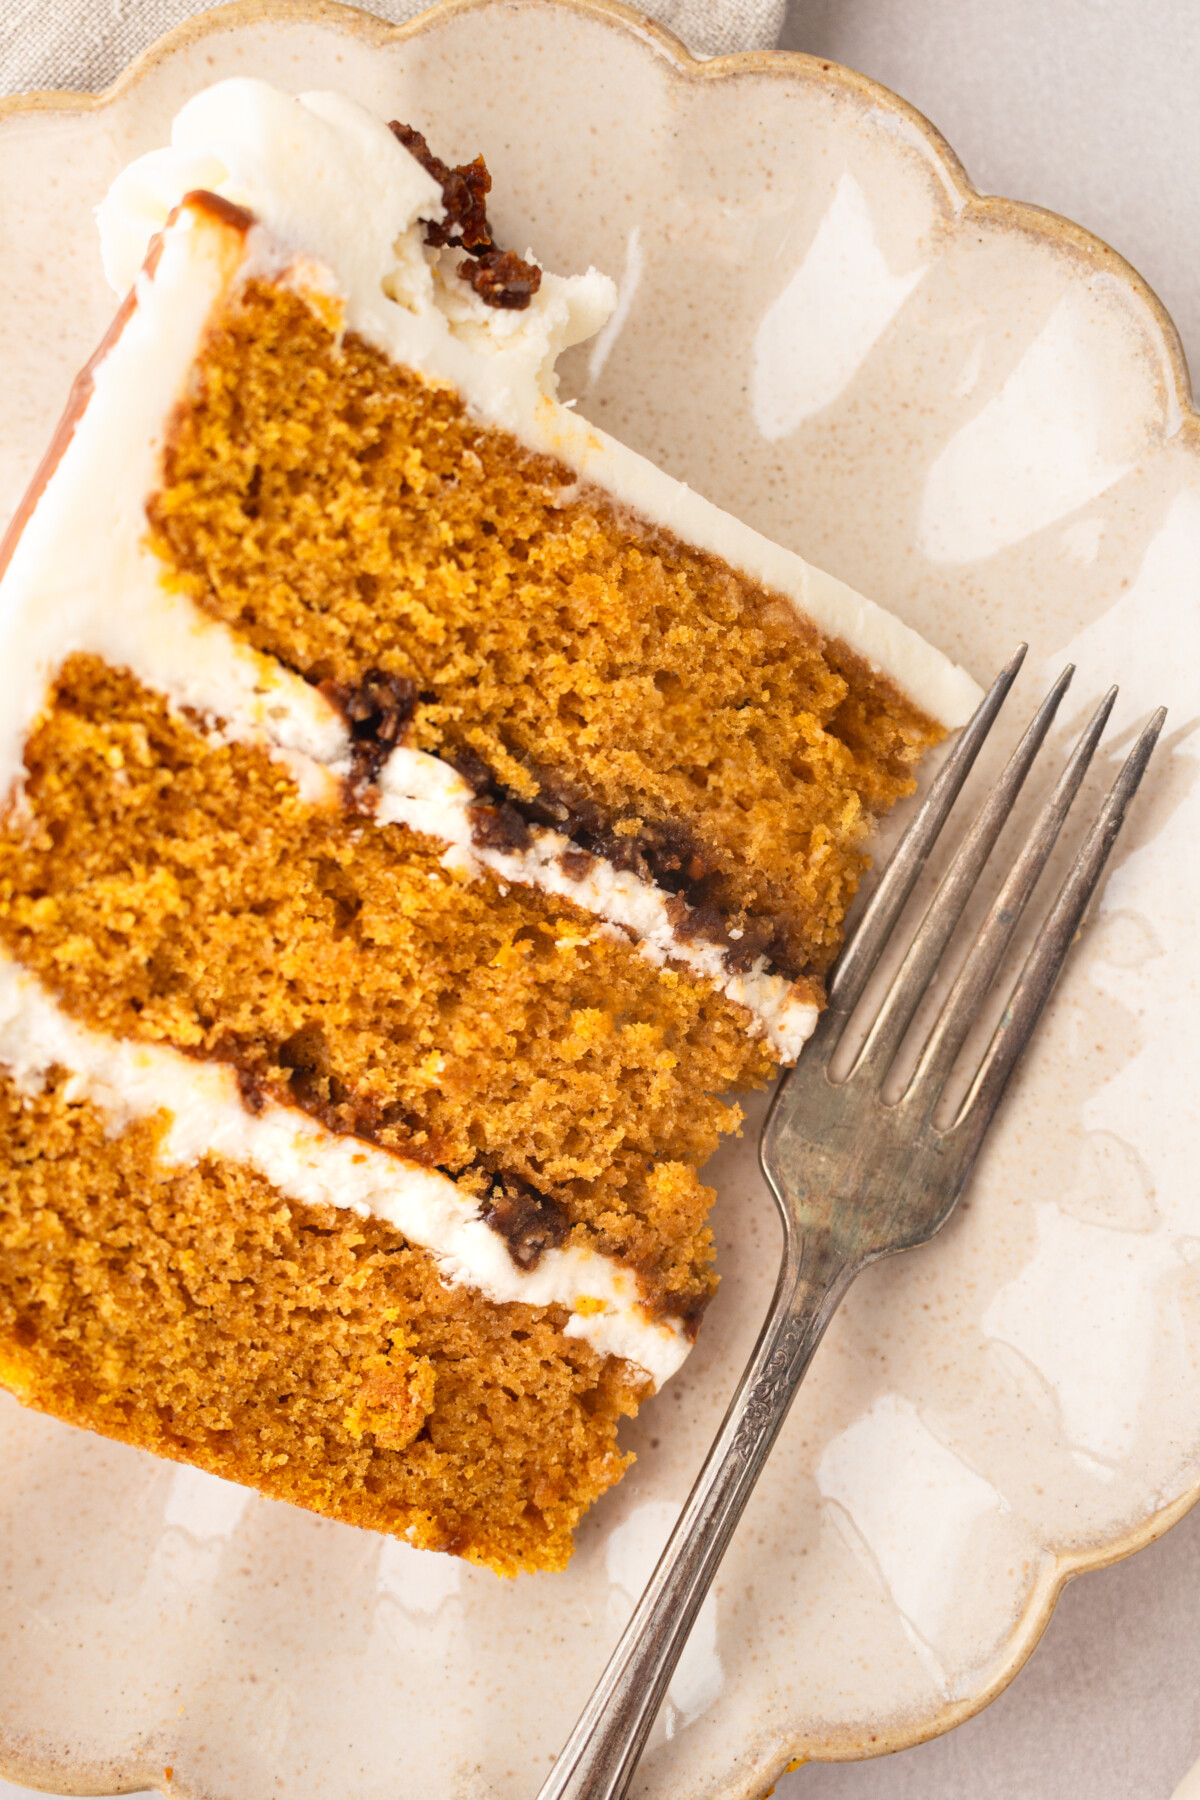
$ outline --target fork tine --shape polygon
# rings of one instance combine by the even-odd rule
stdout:
[[[966,1126],[973,1142],[981,1139],[1016,1064],[1030,1038],[1057,979],[1123,823],[1126,810],[1139,785],[1165,721],[1166,708],[1159,708],[1143,731],[1122,768],[1058,894],[1030,952],[953,1129]]]
[[[930,787],[929,792],[890,859],[885,870],[837,964],[829,988],[829,1008],[843,1014],[852,1012],[907,900],[928,855],[1028,652],[1023,643],[995,680]]]
[[[1074,665],[1067,665],[1038,709],[955,854],[929,906],[882,1003],[855,1067],[854,1074],[883,1080],[949,942],[1043,742],[1074,672]]]
[[[1109,718],[1118,690],[1114,685],[1100,703],[1076,745],[993,902],[971,948],[950,989],[906,1091],[906,1097],[934,1105],[1022,917],[1077,794]]]

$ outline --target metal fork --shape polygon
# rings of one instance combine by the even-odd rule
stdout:
[[[1008,1080],[1043,1011],[1162,729],[1164,708],[1147,724],[1102,805],[1022,966],[1008,1002],[964,1099],[945,1120],[946,1085],[1099,743],[1117,693],[1112,688],[1087,725],[990,907],[901,1094],[884,1098],[896,1055],[1047,732],[1074,670],[1068,666],[1042,703],[951,861],[846,1077],[830,1075],[835,1052],[1026,654],[1023,645],[997,678],[941,769],[890,861],[838,963],[825,1012],[798,1065],[776,1093],[762,1136],[759,1156],[783,1221],[783,1259],[770,1310],[738,1390],[645,1592],[540,1794],[538,1800],[622,1800],[702,1602],[827,1324],[856,1274],[884,1255],[925,1243],[944,1226],[966,1182]]]

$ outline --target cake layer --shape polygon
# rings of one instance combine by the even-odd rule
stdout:
[[[276,265],[298,255],[338,305],[345,327],[396,363],[459,395],[479,422],[497,427],[609,495],[618,505],[783,598],[822,635],[838,640],[944,729],[964,724],[980,697],[973,679],[882,608],[728,514],[555,400],[554,362],[562,350],[596,332],[616,305],[616,287],[595,269],[567,279],[542,270],[539,290],[522,310],[491,307],[456,273],[462,251],[429,249],[427,222],[445,219],[441,186],[377,116],[337,93],[309,93],[294,99],[260,81],[234,78],[197,94],[172,121],[171,146],[137,160],[117,179],[98,212],[106,272],[119,295],[133,282],[151,241],[189,191],[206,189],[245,209],[267,230]]]
[[[404,1536],[419,1547],[452,1551],[503,1572],[564,1566],[579,1513],[618,1478],[629,1460],[615,1445],[618,1418],[634,1411],[644,1385],[626,1364],[565,1335],[563,1308],[489,1303],[466,1287],[446,1285],[433,1262],[382,1221],[291,1201],[251,1169],[214,1154],[182,1170],[160,1159],[163,1121],[134,1122],[114,1137],[109,1119],[59,1079],[37,1095],[22,1094],[0,1076],[0,1380],[26,1403],[161,1455],[179,1458],[346,1522]]]
[[[373,816],[379,823],[398,822],[452,846],[442,861],[463,871],[485,868],[506,884],[531,886],[565,899],[601,920],[601,930],[627,935],[641,956],[659,966],[676,965],[706,979],[746,1013],[746,1027],[752,1036],[763,1035],[775,1056],[786,1064],[795,1060],[819,1018],[817,984],[790,980],[773,969],[756,945],[739,943],[747,934],[723,925],[714,931],[709,913],[604,857],[581,852],[577,842],[559,831],[504,819],[506,806],[480,805],[476,791],[443,760],[402,746],[390,755],[380,773]]]
[[[499,1177],[528,1184],[565,1218],[571,1241],[625,1259],[651,1302],[691,1314],[710,1292],[707,1192],[694,1172],[740,1115],[717,1095],[762,1083],[775,1065],[767,1043],[747,1033],[745,1014],[709,982],[678,968],[657,968],[573,906],[530,889],[457,874],[438,842],[305,800],[288,769],[259,748],[212,739],[130,678],[89,656],[66,663],[50,710],[27,743],[24,803],[0,832],[0,940],[84,1022],[112,1036],[162,1043],[238,1068],[248,1096],[301,1106],[324,1123],[466,1179],[483,1200]]]
[[[941,730],[838,643],[823,638],[788,605],[713,558],[646,528],[557,464],[474,420],[454,394],[392,364],[363,340],[347,335],[289,284],[250,281],[215,317],[167,444],[164,486],[150,504],[154,544],[171,578],[197,603],[312,683],[349,696],[380,670],[407,699],[406,742],[462,768],[487,798],[530,823],[557,825],[585,848],[685,895],[741,948],[791,975],[822,973],[836,952],[873,821],[911,789],[917,759]]]

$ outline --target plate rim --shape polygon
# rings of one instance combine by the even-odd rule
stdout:
[[[1126,300],[1149,317],[1168,379],[1168,416],[1173,409],[1178,423],[1167,434],[1200,457],[1200,418],[1180,333],[1162,299],[1133,265],[1099,235],[1049,208],[977,190],[962,161],[942,133],[918,108],[875,79],[824,57],[791,50],[737,52],[705,60],[694,57],[674,32],[621,0],[439,0],[399,25],[343,0],[231,0],[190,16],[148,44],[109,86],[97,93],[68,89],[36,89],[0,97],[0,126],[19,116],[58,112],[99,112],[130,94],[159,64],[225,30],[258,25],[326,25],[381,46],[415,38],[453,17],[501,5],[510,9],[552,6],[635,36],[688,82],[718,82],[760,74],[817,83],[884,111],[914,133],[958,214],[979,217],[1010,232],[1028,233],[1063,255],[1088,262],[1124,287]],[[849,1750],[843,1745],[788,1747],[786,1743],[772,1757],[768,1783],[810,1762],[852,1762],[892,1754],[934,1739],[982,1711],[1013,1681],[1037,1646],[1066,1584],[1076,1576],[1110,1567],[1155,1542],[1200,1502],[1200,1480],[1116,1538],[1084,1549],[1049,1551],[988,1679],[968,1697],[948,1701],[936,1712],[881,1730]],[[131,1763],[88,1777],[86,1764],[69,1766],[51,1755],[31,1759],[13,1738],[0,1742],[0,1777],[30,1786],[71,1781],[43,1791],[129,1794],[132,1782],[161,1774]],[[188,1792],[186,1777],[172,1791]],[[728,1800],[743,1790],[729,1786]]]

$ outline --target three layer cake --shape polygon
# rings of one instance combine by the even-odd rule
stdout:
[[[616,1424],[680,1366],[715,1282],[701,1166],[741,1115],[730,1098],[795,1059],[814,1024],[874,821],[911,788],[919,756],[973,709],[975,683],[891,616],[718,510],[555,400],[555,357],[604,322],[616,294],[601,274],[559,278],[492,242],[483,163],[448,169],[417,134],[329,93],[294,98],[242,79],[203,92],[176,119],[171,146],[130,166],[99,210],[106,270],[126,297],[5,540],[0,616],[0,1380],[31,1406],[320,1511],[511,1571],[564,1564],[579,1513],[622,1474]]]

